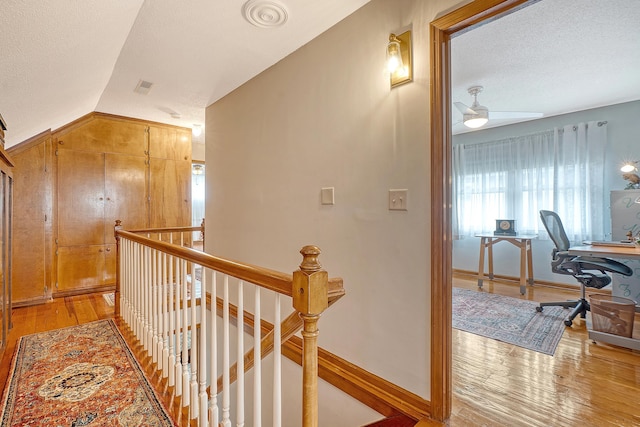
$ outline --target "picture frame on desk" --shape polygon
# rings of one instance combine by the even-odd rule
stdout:
[[[511,219],[496,219],[496,230],[492,233],[496,236],[515,236],[517,233],[515,229],[515,220]]]

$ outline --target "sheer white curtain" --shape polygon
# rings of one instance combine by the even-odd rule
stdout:
[[[476,233],[495,230],[495,219],[516,219],[516,231],[523,233],[534,233],[545,239],[546,233],[539,219],[539,209],[552,210],[560,215],[569,239],[574,242],[586,239],[602,240],[604,236],[604,217],[606,210],[604,187],[604,161],[607,142],[606,122],[589,122],[518,137],[483,143],[453,146],[453,233],[455,238],[471,237]]]

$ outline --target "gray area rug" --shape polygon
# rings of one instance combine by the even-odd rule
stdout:
[[[532,301],[465,289],[453,288],[452,321],[454,328],[522,347],[549,355],[553,355],[565,329],[563,320],[566,315],[566,310],[560,307],[545,307],[543,312],[539,313],[535,309],[538,304]]]

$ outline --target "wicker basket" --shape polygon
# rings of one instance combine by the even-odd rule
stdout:
[[[590,305],[592,317],[593,330],[617,335],[631,338],[633,334],[633,330],[635,314],[635,302],[629,299],[610,295],[596,294],[590,296]]]

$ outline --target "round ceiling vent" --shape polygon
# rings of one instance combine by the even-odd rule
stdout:
[[[288,12],[285,6],[278,2],[271,0],[249,0],[244,4],[242,12],[246,20],[252,24],[258,27],[268,28],[281,26],[285,24],[288,19]]]

